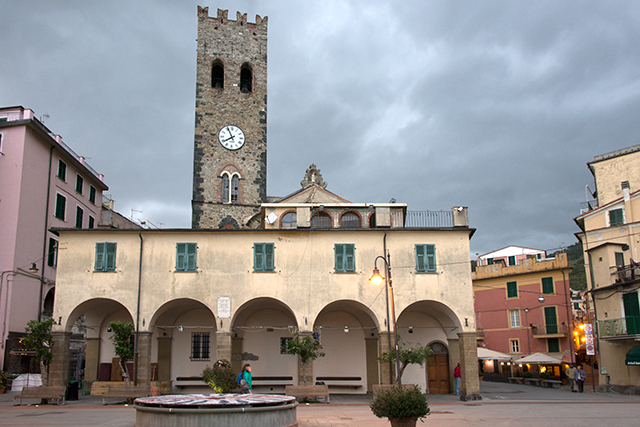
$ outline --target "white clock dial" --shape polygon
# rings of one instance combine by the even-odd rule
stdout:
[[[219,131],[219,141],[222,146],[230,150],[236,150],[240,148],[244,145],[245,141],[245,136],[243,132],[239,127],[231,125],[227,125]]]

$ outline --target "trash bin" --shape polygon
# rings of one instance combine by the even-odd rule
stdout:
[[[70,401],[74,400],[78,400],[79,382],[77,381],[69,381],[67,389],[66,398],[66,400]]]

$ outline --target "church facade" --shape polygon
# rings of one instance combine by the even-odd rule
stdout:
[[[119,320],[135,324],[135,377],[138,383],[172,381],[173,392],[205,390],[201,370],[218,360],[227,358],[238,372],[244,363],[252,364],[255,392],[282,393],[287,384],[326,382],[331,393],[364,393],[393,380],[393,367],[378,358],[393,346],[394,324],[402,342],[431,347],[435,351],[426,365],[408,367],[402,382],[419,384],[430,393],[452,393],[453,370],[458,362],[463,366],[461,394],[473,399],[479,392],[475,321],[468,243],[474,231],[469,227],[466,207],[458,206],[416,222],[404,203],[353,203],[331,192],[316,165],[309,166],[298,190],[284,197],[266,199],[266,16],[251,24],[239,13],[236,21],[227,20],[227,12],[218,10],[217,17],[209,17],[207,9],[199,9],[198,69],[194,155],[193,225],[191,229],[127,230],[57,229],[61,246],[54,318],[55,345],[51,376],[53,383],[65,384],[68,373],[68,346],[73,328],[82,318],[86,344],[85,380],[102,379],[115,365],[109,322]],[[303,369],[298,357],[285,354],[288,339],[309,334],[321,341],[325,355]],[[383,271],[388,264],[390,287],[374,285],[369,281],[375,267]]]

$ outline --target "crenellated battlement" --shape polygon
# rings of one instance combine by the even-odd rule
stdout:
[[[255,18],[255,23],[247,22],[247,13],[243,14],[240,12],[236,12],[236,20],[229,20],[228,15],[228,10],[217,9],[217,17],[210,17],[208,12],[209,8],[198,6],[198,17],[201,19],[208,18],[217,22],[217,23],[224,24],[230,23],[241,26],[246,26],[252,28],[258,28],[266,30],[268,22],[268,17],[266,16],[263,18],[258,15]]]

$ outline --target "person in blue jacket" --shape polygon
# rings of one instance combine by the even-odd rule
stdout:
[[[241,393],[246,394],[251,394],[252,385],[251,368],[250,364],[245,364],[243,367],[242,372],[241,389]]]

